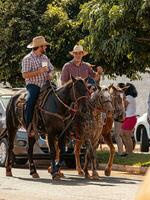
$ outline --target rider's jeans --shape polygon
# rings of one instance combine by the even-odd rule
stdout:
[[[28,84],[26,87],[28,92],[26,100],[25,115],[26,128],[28,129],[29,125],[32,121],[34,109],[36,102],[37,99],[39,95],[40,91],[40,87],[36,85],[32,84]]]

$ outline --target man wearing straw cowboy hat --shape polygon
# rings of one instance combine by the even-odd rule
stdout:
[[[75,45],[72,52],[71,50],[69,53],[73,56],[73,59],[69,62],[64,65],[62,69],[61,77],[61,81],[62,85],[68,81],[70,80],[70,75],[74,76],[75,77],[79,77],[83,78],[90,77],[94,79],[95,79],[95,81],[99,80],[101,75],[103,71],[104,70],[100,67],[97,67],[97,72],[93,71],[89,63],[83,62],[82,59],[84,56],[88,54],[88,52],[84,51],[82,46],[80,45]]]
[[[26,127],[28,131],[28,132],[32,137],[32,132],[31,123],[32,121],[35,104],[40,92],[40,88],[45,84],[48,79],[50,79],[51,73],[52,72],[54,68],[47,56],[43,54],[46,52],[46,49],[49,44],[45,39],[43,36],[36,36],[38,37],[34,37],[32,41],[27,47],[28,48],[32,49],[32,51],[23,58],[22,63],[22,75],[25,80],[26,86],[26,88],[28,92],[26,104],[25,113],[25,117]]]

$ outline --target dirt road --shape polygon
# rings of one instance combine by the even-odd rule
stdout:
[[[95,200],[99,199],[104,200],[134,200],[135,195],[144,176],[136,175],[131,175],[126,173],[118,172],[112,172],[112,177],[105,177],[102,170],[99,172],[100,176],[100,180],[86,180],[82,177],[77,176],[76,170],[64,170],[65,177],[60,181],[53,181],[50,176],[45,169],[40,169],[38,170],[40,177],[39,179],[32,179],[29,174],[29,170],[25,169],[17,168],[13,169],[13,173],[14,177],[5,177],[5,168],[0,168],[0,200],[33,200],[31,199],[41,200]]]

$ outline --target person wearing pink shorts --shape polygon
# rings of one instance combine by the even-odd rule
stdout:
[[[126,112],[126,116],[124,121],[122,125],[121,132],[121,136],[123,143],[124,143],[126,152],[125,153],[126,155],[132,153],[133,151],[133,143],[132,139],[133,131],[137,121],[136,112],[136,98],[138,94],[136,89],[134,85],[130,83],[127,83],[126,86],[128,86],[127,90],[125,92],[126,99],[125,102]]]

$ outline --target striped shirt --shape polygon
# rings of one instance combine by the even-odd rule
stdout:
[[[64,84],[65,83],[70,80],[70,75],[74,76],[75,78],[78,77],[85,78],[89,76],[93,78],[95,77],[95,73],[92,69],[87,63],[83,62],[81,62],[81,64],[79,66],[75,65],[73,61],[71,61],[67,63],[63,66],[61,76],[61,80]]]
[[[37,85],[37,86],[41,87],[45,84],[47,79],[48,79],[49,75],[49,74],[54,68],[47,56],[42,54],[41,56],[37,56],[34,52],[35,51],[32,51],[24,57],[22,61],[22,73],[26,72],[30,72],[35,71],[41,68],[42,66],[42,62],[46,62],[49,69],[49,71],[47,72],[42,73],[44,74],[40,74],[31,78],[27,78],[25,79],[26,85],[31,84]]]

